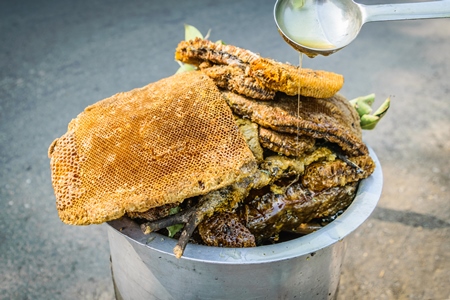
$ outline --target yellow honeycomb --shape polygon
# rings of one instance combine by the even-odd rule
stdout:
[[[62,221],[69,224],[84,225],[103,222],[118,218],[128,212],[142,212],[161,205],[180,202],[186,198],[207,193],[212,190],[226,186],[252,174],[256,169],[255,159],[239,131],[231,111],[213,81],[200,72],[188,72],[172,76],[131,91],[117,94],[88,107],[69,124],[67,133],[53,142],[49,150],[53,186],[55,191],[57,210]]]

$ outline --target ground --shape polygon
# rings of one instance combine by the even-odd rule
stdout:
[[[109,265],[109,249],[105,225],[82,227],[64,225],[57,216],[51,183],[47,149],[51,142],[65,132],[69,121],[90,104],[121,91],[129,90],[173,74],[179,66],[172,60],[176,45],[183,37],[183,23],[195,26],[205,33],[211,28],[211,38],[224,41],[285,62],[298,64],[298,55],[278,35],[272,15],[274,1],[221,1],[204,0],[191,3],[184,1],[70,1],[23,1],[3,1],[0,5],[0,268],[0,299],[110,299],[114,297]],[[343,266],[338,299],[450,299],[450,255],[450,118],[450,87],[448,81],[450,70],[450,19],[372,23],[364,25],[359,37],[348,47],[328,57],[303,58],[303,67],[329,70],[343,74],[346,80],[341,93],[350,98],[371,93],[377,94],[376,106],[389,96],[392,101],[392,109],[374,132],[364,132],[365,139],[377,153],[382,165],[384,177],[384,189],[378,205],[371,217],[347,239],[348,248]]]

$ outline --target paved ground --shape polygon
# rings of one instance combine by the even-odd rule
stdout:
[[[104,226],[74,227],[62,224],[57,217],[50,177],[47,149],[51,142],[65,132],[68,122],[87,106],[114,93],[131,89],[173,74],[178,67],[173,58],[173,52],[179,40],[183,39],[183,23],[193,24],[203,32],[212,29],[212,39],[220,39],[282,61],[298,63],[298,55],[282,41],[277,32],[272,17],[273,1],[174,1],[145,1],[61,0],[47,1],[24,0],[0,2],[0,299],[113,299],[113,290],[109,268],[109,248]],[[366,24],[356,41],[344,50],[327,58],[304,59],[303,66],[340,72],[347,78],[342,92],[349,98],[374,92],[377,96],[377,105],[389,95],[392,99],[392,109],[376,131],[365,133],[365,139],[375,150],[382,162],[385,180],[384,190],[378,206],[369,220],[347,240],[349,245],[342,273],[339,299],[450,299],[450,255],[450,118],[450,84],[450,19]]]

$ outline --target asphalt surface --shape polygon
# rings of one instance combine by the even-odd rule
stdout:
[[[175,47],[184,37],[183,23],[194,25],[204,33],[211,29],[211,39],[218,39],[284,62],[298,64],[298,54],[285,44],[277,32],[272,15],[274,1],[174,1],[149,1],[57,0],[51,1],[0,1],[0,299],[113,299],[114,295],[109,265],[109,249],[105,225],[79,227],[64,225],[57,216],[47,154],[48,145],[66,131],[68,123],[88,105],[119,92],[142,86],[174,73],[179,68],[173,57]],[[364,133],[365,139],[376,152],[382,164],[384,175],[384,190],[378,206],[368,221],[348,239],[348,247],[342,273],[338,299],[450,299],[450,255],[450,104],[450,19],[372,23],[364,25],[360,35],[350,46],[331,56],[303,60],[304,67],[328,70],[343,74],[346,81],[341,93],[350,98],[376,92],[378,106],[387,96],[392,98],[391,110],[376,130]]]

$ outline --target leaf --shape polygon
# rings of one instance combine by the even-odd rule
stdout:
[[[176,72],[176,74],[186,72],[192,71],[196,70],[196,67],[192,65],[188,64],[185,64],[181,63],[179,68]]]
[[[376,125],[380,119],[378,116],[370,115],[365,115],[361,117],[360,124],[362,129],[366,130],[370,130],[374,129]]]
[[[360,117],[360,124],[362,129],[369,130],[374,129],[376,125],[379,121],[386,113],[390,106],[390,98],[386,99],[380,107],[372,114],[372,109],[371,107],[374,102],[375,98],[375,94],[370,94],[368,95],[359,97],[349,101],[350,103],[355,109]]]
[[[169,215],[172,215],[177,213],[181,211],[179,210],[181,210],[179,206],[175,207],[174,207],[169,210]]]
[[[361,128],[366,130],[370,130],[374,129],[377,124],[387,112],[390,106],[390,98],[387,98],[379,108],[375,111],[373,115],[365,115],[361,116],[360,125],[361,123]]]
[[[384,116],[390,107],[390,98],[387,98],[383,103],[374,113],[374,115],[380,117],[380,119]]]
[[[168,232],[168,236],[172,238],[176,235],[175,234],[179,232],[184,226],[184,224],[177,224],[175,225],[174,225],[167,227]]]
[[[375,99],[375,94],[370,94],[368,95],[359,97],[352,100],[350,100],[351,105],[356,109],[360,117],[364,115],[369,114],[373,111],[371,107]]]
[[[169,231],[168,236],[172,238],[173,236],[174,238],[175,234],[179,232],[184,226],[184,224],[176,224],[165,228]],[[178,213],[181,210],[179,206],[173,208],[171,208],[169,212],[170,216],[171,215]]]
[[[209,29],[207,33],[204,37],[203,39],[209,39],[210,33],[211,33],[211,29]]]
[[[202,39],[203,39],[203,35],[201,33],[198,29],[191,25],[185,24],[185,39],[186,41],[194,39],[198,37]]]

